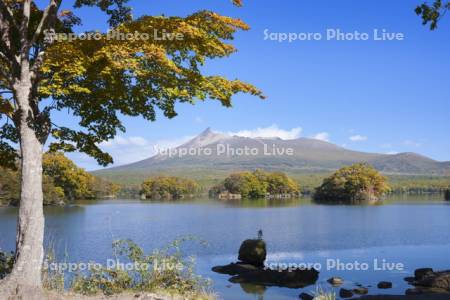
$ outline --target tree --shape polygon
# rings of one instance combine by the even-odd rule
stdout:
[[[195,181],[188,179],[178,177],[170,176],[159,176],[155,177],[151,177],[147,179],[142,183],[141,188],[140,194],[144,196],[147,199],[152,199],[156,200],[163,199],[165,200],[180,199],[184,198],[185,196],[194,195],[200,191],[200,187]]]
[[[61,152],[57,152],[55,153],[45,153],[43,157],[43,172],[47,177],[51,178],[54,185],[63,191],[63,195],[66,200],[80,200],[93,199],[105,196],[113,196],[117,190],[117,187],[113,184],[102,179],[94,176],[78,166]]]
[[[240,194],[244,198],[263,198],[267,196],[267,194],[272,195],[285,195],[298,196],[300,192],[299,184],[285,174],[280,172],[267,172],[258,169],[253,172],[241,172],[232,174],[226,178],[222,184],[212,187],[209,193],[211,197],[226,191],[233,194]]]
[[[0,128],[0,162],[10,164],[20,158],[21,169],[21,193],[14,269],[0,288],[1,292],[31,289],[40,290],[44,229],[42,178],[42,152],[47,141],[51,136],[50,151],[81,151],[95,158],[102,166],[112,162],[112,158],[98,147],[99,143],[112,138],[125,129],[119,116],[139,116],[154,122],[158,108],[168,118],[176,117],[175,104],[179,102],[193,103],[197,100],[214,99],[229,107],[233,95],[240,92],[248,93],[262,97],[261,92],[250,84],[217,76],[203,75],[201,68],[207,60],[229,56],[236,50],[229,42],[237,30],[247,30],[248,26],[242,21],[204,10],[185,17],[145,16],[134,19],[126,0],[74,0],[74,11],[61,10],[62,0],[49,0],[48,6],[42,8],[33,0],[0,0],[0,32],[2,36],[0,44],[0,115],[5,122]],[[54,32],[58,38],[62,33],[71,34],[73,26],[80,25],[82,20],[74,13],[80,7],[97,7],[109,16],[109,24],[119,38],[111,38],[107,33],[96,33],[96,38],[54,39]],[[66,109],[80,124],[75,128],[60,127],[52,122],[52,113]],[[154,33],[170,32],[173,37],[182,35],[183,39],[159,39]],[[134,32],[145,34],[146,39],[132,38]],[[18,153],[11,143],[17,143],[21,149]],[[233,4],[240,5],[240,0],[234,0]]]
[[[421,16],[423,25],[430,23],[430,29],[434,31],[437,27],[438,23],[441,19],[447,12],[450,8],[450,2],[444,2],[441,0],[434,0],[433,4],[426,3],[426,2],[416,7],[415,11],[417,15]]]
[[[370,165],[365,163],[359,163],[346,167],[342,168],[327,178],[324,179],[322,185],[317,188],[314,195],[314,199],[320,202],[349,203],[351,204],[365,201],[378,200],[379,197],[390,191],[386,178]]]

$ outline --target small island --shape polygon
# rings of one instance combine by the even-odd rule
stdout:
[[[200,187],[195,181],[188,179],[179,177],[171,176],[155,176],[147,179],[142,183],[140,193],[141,199],[160,200],[176,200],[193,197],[196,194],[200,192]]]
[[[297,182],[285,174],[280,172],[267,172],[260,170],[256,170],[253,172],[243,172],[231,174],[222,183],[211,188],[209,192],[210,197],[218,198],[223,200],[240,199],[258,199],[262,198],[283,199],[295,198],[300,196],[300,188]]]
[[[314,200],[319,203],[342,204],[351,204],[374,203],[378,202],[382,196],[389,192],[390,188],[385,177],[380,174],[377,170],[370,165],[365,163],[358,163],[347,167],[343,167],[330,176],[324,179],[322,185],[315,189]]]

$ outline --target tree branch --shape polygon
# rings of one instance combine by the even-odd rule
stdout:
[[[31,14],[31,0],[23,0],[23,14],[21,23],[20,28],[21,39],[22,49],[23,51],[23,47],[27,47],[28,49],[28,41],[27,43],[28,37],[28,30]]]
[[[8,6],[3,0],[0,0],[0,10],[5,19],[8,20],[10,26],[13,26],[17,29],[19,29],[18,25],[15,19],[12,11]]]
[[[49,4],[46,8],[43,13],[43,15],[35,32],[31,41],[31,46],[34,44],[42,33],[45,25],[50,18],[52,18],[56,17],[57,12],[62,2],[61,0],[57,1],[58,0],[50,0]]]

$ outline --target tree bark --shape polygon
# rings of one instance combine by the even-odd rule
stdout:
[[[21,195],[17,226],[16,249],[15,263],[11,274],[10,279],[26,289],[42,289],[42,284],[41,278],[42,272],[42,265],[44,254],[43,246],[44,230],[43,198],[42,179],[42,159],[43,147],[33,128],[33,116],[29,101],[31,88],[31,84],[21,84],[16,91],[16,96],[20,106],[20,122],[19,126],[20,136],[21,164]]]
[[[22,161],[21,168],[22,172],[21,193],[21,197],[17,227],[16,250],[15,265],[12,274],[14,278],[20,279],[21,284],[28,286],[41,287],[41,273],[44,254],[43,246],[44,230],[43,200],[42,181],[42,146],[36,137],[34,131],[26,126],[21,127],[21,143]]]

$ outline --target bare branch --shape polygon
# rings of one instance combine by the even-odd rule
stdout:
[[[43,15],[35,32],[31,41],[31,46],[33,45],[42,33],[44,29],[45,24],[52,18],[56,18],[57,12],[62,2],[61,0],[57,1],[58,0],[50,0],[49,4],[46,8],[43,13]]]

